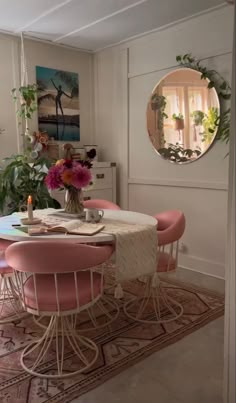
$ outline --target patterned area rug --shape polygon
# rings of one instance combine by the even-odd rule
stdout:
[[[23,371],[20,365],[20,356],[22,348],[30,341],[38,337],[40,333],[40,329],[33,321],[31,316],[0,327],[0,403],[67,403],[99,385],[120,372],[151,354],[177,341],[222,315],[224,311],[224,298],[206,290],[175,282],[169,281],[164,283],[169,295],[177,299],[184,306],[184,315],[175,322],[159,325],[149,325],[133,322],[126,317],[121,309],[118,319],[112,324],[110,329],[106,328],[85,334],[91,336],[99,346],[100,354],[95,366],[86,373],[64,380],[47,380],[33,377]],[[125,284],[125,298],[135,295],[141,295],[143,284],[137,281]],[[68,350],[66,357],[66,367],[69,372],[78,366],[76,356],[71,356]],[[49,367],[53,367],[52,352],[43,366],[45,374]],[[81,319],[85,327],[88,319],[85,315]]]

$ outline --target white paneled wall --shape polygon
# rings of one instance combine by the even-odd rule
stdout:
[[[111,158],[118,163],[120,174],[120,200],[122,207],[151,214],[173,208],[178,208],[184,211],[187,221],[187,226],[183,241],[185,249],[180,258],[180,266],[219,277],[224,277],[227,189],[227,179],[228,160],[225,156],[228,148],[223,144],[217,142],[207,154],[194,163],[179,166],[163,160],[155,152],[149,140],[146,128],[146,105],[153,88],[163,75],[176,67],[175,57],[179,54],[191,53],[199,58],[204,59],[204,64],[219,71],[226,79],[231,80],[231,55],[233,31],[233,23],[232,8],[226,7],[175,25],[169,28],[132,41],[124,45],[117,46],[96,54],[95,59],[95,127],[96,141],[102,150],[102,156],[105,160]]]

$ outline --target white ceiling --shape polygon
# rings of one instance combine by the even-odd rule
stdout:
[[[0,31],[17,34],[23,31],[27,36],[74,47],[88,51],[95,51],[126,40],[132,37],[143,34],[152,30],[160,28],[171,23],[225,3],[225,0],[0,0]]]

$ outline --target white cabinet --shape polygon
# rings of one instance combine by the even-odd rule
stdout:
[[[93,166],[91,170],[93,177],[93,187],[89,190],[84,190],[83,195],[84,200],[95,199],[103,199],[111,201],[116,203],[116,164],[109,162],[93,162]],[[51,193],[53,198],[57,200],[60,204],[63,209],[64,206],[64,200],[65,192],[63,191],[55,190]]]

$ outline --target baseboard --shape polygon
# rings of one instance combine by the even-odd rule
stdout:
[[[214,261],[194,256],[181,253],[179,253],[179,267],[196,272],[197,272],[223,280],[224,280],[225,276],[225,269],[224,264]]]
[[[171,278],[188,283],[216,291],[222,294],[224,294],[225,290],[225,280],[222,278],[216,277],[210,274],[199,272],[201,271],[196,271],[185,267],[179,266],[176,272],[171,272],[160,276],[164,279],[166,275]]]

